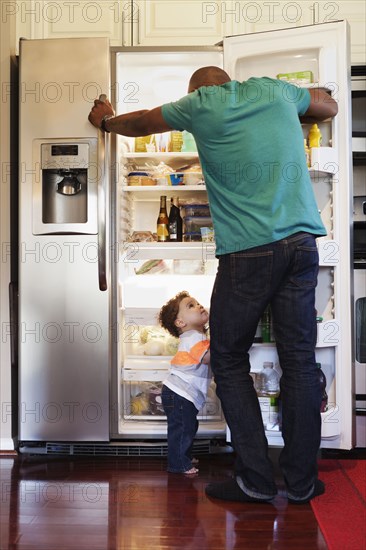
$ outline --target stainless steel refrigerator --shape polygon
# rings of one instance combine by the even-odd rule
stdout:
[[[23,449],[73,449],[105,450],[131,441],[134,445],[166,439],[166,421],[155,399],[170,363],[171,345],[158,331],[156,314],[163,303],[179,290],[188,290],[208,307],[217,262],[213,243],[191,242],[173,243],[137,242],[133,235],[155,231],[160,195],[178,195],[181,203],[203,203],[207,198],[205,185],[129,185],[126,175],[133,169],[169,164],[175,170],[198,163],[197,151],[167,152],[158,138],[147,151],[138,152],[135,139],[101,134],[86,120],[94,99],[103,93],[111,98],[118,114],[153,107],[185,95],[190,74],[202,65],[222,65],[232,78],[244,80],[251,76],[312,75],[310,83],[296,82],[300,85],[327,87],[340,104],[336,119],[322,123],[323,146],[312,151],[309,170],[322,219],[327,228],[327,236],[318,240],[321,265],[316,303],[319,319],[316,355],[327,377],[328,410],[323,413],[322,446],[349,449],[353,444],[353,401],[351,238],[352,186],[350,159],[350,71],[348,55],[348,26],[345,21],[314,26],[224,38],[223,44],[209,48],[109,48],[105,39],[73,39],[22,41],[20,52],[20,244],[19,248],[20,294],[20,384],[19,401],[20,439]],[[220,406],[213,392],[200,416],[199,439],[224,440],[227,436]],[[260,371],[264,361],[271,361],[280,369],[275,343],[255,343],[250,353],[253,373]],[[146,337],[162,339],[159,353],[147,353]],[[271,445],[283,444],[279,429],[265,432]],[[159,260],[165,269],[147,273],[144,268],[148,260]],[[305,139],[310,125],[303,125]]]
[[[110,85],[110,58],[107,40],[74,39],[70,40],[20,40],[20,94],[19,246],[19,436],[21,441],[70,440],[87,441],[109,441],[109,384],[110,362],[109,324],[110,292],[109,276],[104,272],[106,248],[104,240],[107,212],[104,140],[87,120],[87,110],[100,90],[108,90]]]

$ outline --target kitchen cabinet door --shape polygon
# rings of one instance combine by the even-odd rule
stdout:
[[[246,0],[241,0],[233,2],[233,8],[231,12],[226,8],[224,2],[221,3],[222,16],[226,18],[228,24],[232,25],[233,35],[240,34],[248,34],[274,30],[307,25],[311,23],[311,8],[312,2],[303,1],[301,2],[292,2],[284,1],[268,2],[264,1],[256,2],[249,2]]]
[[[212,45],[222,40],[223,35],[231,34],[231,27],[226,24],[229,20],[221,8],[223,4],[231,11],[232,1],[222,2],[203,2],[199,0],[135,0],[134,4],[138,4],[138,24],[133,25],[133,46],[158,46]]]
[[[337,19],[345,19],[349,22],[351,31],[351,64],[365,64],[366,54],[366,3],[362,0],[355,0],[351,1],[342,1],[337,3],[339,10],[337,14]]]
[[[225,21],[226,28],[231,30],[230,35],[255,33],[265,31],[335,22],[341,20],[348,20],[351,30],[351,64],[364,64],[366,55],[366,5],[364,0],[342,0],[337,2],[326,0],[315,1],[311,0],[304,0],[296,2],[281,1],[271,2],[264,1],[252,2],[245,0],[233,1],[231,8],[228,2],[216,2],[217,10],[221,12],[220,18]]]
[[[127,46],[131,44],[131,36],[132,24],[135,17],[137,22],[137,7],[128,0],[110,0],[96,1],[80,0],[76,2],[67,2],[59,0],[50,2],[44,2],[33,0],[26,0],[15,3],[10,14],[9,9],[5,17],[16,17],[17,39],[23,37],[31,39],[81,37],[105,37],[109,38],[111,46]]]

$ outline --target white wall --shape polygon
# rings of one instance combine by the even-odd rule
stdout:
[[[11,433],[10,404],[11,400],[11,367],[9,331],[9,314],[8,287],[10,280],[10,259],[9,255],[10,233],[10,178],[8,174],[8,169],[10,161],[10,99],[8,95],[8,85],[10,81],[10,56],[15,53],[15,17],[5,23],[1,18],[0,29],[0,83],[1,87],[0,116],[0,203],[1,210],[0,223],[1,248],[0,271],[0,328],[1,332],[0,343],[0,396],[1,400],[0,421],[0,451],[14,449]]]

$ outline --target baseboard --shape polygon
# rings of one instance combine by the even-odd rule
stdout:
[[[6,454],[7,455],[14,453],[14,455],[17,455],[17,452],[15,451],[14,444],[12,438],[0,438],[0,455]]]

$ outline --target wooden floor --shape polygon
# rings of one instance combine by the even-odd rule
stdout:
[[[327,549],[310,505],[289,506],[282,491],[272,504],[246,504],[215,501],[205,496],[204,489],[208,482],[221,480],[231,475],[234,457],[226,454],[200,457],[199,474],[191,478],[166,472],[164,458],[54,457],[22,455],[12,458],[0,457],[1,487],[1,550],[171,550],[181,549],[202,550],[242,549],[301,550]]]

